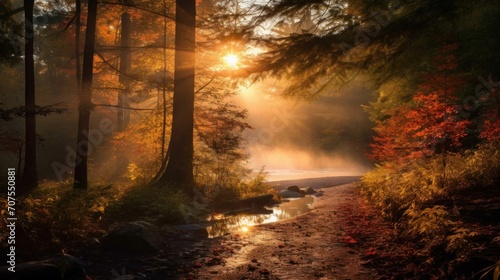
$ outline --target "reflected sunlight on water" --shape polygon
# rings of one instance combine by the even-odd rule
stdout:
[[[210,238],[221,236],[233,232],[246,232],[251,231],[252,226],[286,220],[300,215],[306,213],[312,209],[312,205],[314,201],[313,197],[308,196],[303,198],[295,199],[282,203],[275,207],[267,208],[269,213],[263,214],[245,214],[220,216],[209,221],[210,225],[207,228]],[[257,211],[262,213],[262,209]]]

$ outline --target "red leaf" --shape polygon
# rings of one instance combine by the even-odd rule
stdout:
[[[365,256],[373,256],[377,255],[377,253],[376,249],[371,249],[365,252]]]
[[[350,236],[346,236],[344,239],[345,242],[349,244],[356,244],[357,242],[355,239]]]

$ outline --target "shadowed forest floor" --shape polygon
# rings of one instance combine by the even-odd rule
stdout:
[[[442,264],[433,264],[420,251],[423,245],[405,238],[398,232],[394,223],[384,221],[377,212],[359,193],[359,188],[354,184],[347,184],[323,189],[323,196],[316,198],[312,211],[296,218],[276,223],[253,227],[249,232],[232,234],[211,241],[210,246],[204,248],[205,254],[197,259],[189,271],[181,279],[364,279],[388,280],[393,279],[446,279]],[[462,213],[471,207],[482,213],[468,213],[465,217],[471,221],[464,221],[478,233],[477,241],[490,239],[498,234],[500,229],[495,217],[500,205],[498,195],[477,198],[470,194],[458,194],[455,201]],[[455,269],[457,275],[451,279],[479,279],[484,272],[478,273],[491,264],[486,257],[499,252],[498,247],[489,246]],[[491,272],[482,279],[492,279]],[[480,223],[480,216],[488,223]],[[480,208],[471,206],[481,204]]]
[[[366,217],[359,215],[350,219],[358,205],[358,199],[355,187],[351,184],[325,189],[322,197],[317,198],[312,211],[297,218],[277,223],[252,227],[248,233],[235,234],[221,238],[219,242],[219,248],[230,248],[236,253],[224,255],[221,259],[221,264],[215,265],[204,265],[199,269],[192,271],[186,278],[201,279],[326,279],[377,279],[376,272],[362,265],[364,250],[363,246],[357,242],[356,223],[355,219],[360,219],[364,227],[373,228],[373,222],[378,223],[374,216]],[[346,224],[345,218],[353,221]],[[207,262],[202,258],[199,263]]]
[[[101,256],[103,262],[97,261],[88,270],[88,274],[95,279],[112,279],[113,274],[120,275],[148,275],[147,279],[368,279],[378,279],[380,275],[367,264],[382,251],[394,254],[399,246],[388,244],[380,244],[378,249],[370,247],[376,244],[380,237],[389,231],[389,225],[383,222],[367,209],[360,198],[356,186],[351,184],[322,189],[324,195],[315,199],[313,210],[294,219],[252,227],[247,233],[234,233],[222,237],[194,242],[187,240],[181,240],[171,237],[167,248],[156,256],[136,258],[123,257],[118,260],[109,256]],[[110,274],[110,267],[116,271]]]
[[[217,238],[194,242],[171,237],[167,248],[157,256],[136,258],[111,258],[102,256],[105,264],[96,262],[93,279],[111,279],[110,267],[114,268],[116,275],[149,275],[145,279],[345,279],[420,279],[419,274],[424,272],[410,262],[413,257],[413,248],[393,241],[393,232],[391,224],[383,221],[361,198],[354,183],[322,189],[323,196],[316,198],[312,211],[296,218],[280,222],[252,227],[247,233],[235,233]],[[93,275],[93,269],[89,268],[89,275]]]
[[[156,255],[138,256],[103,251],[97,242],[83,241],[65,245],[65,252],[78,257],[88,264],[87,273],[92,280],[117,279],[248,279],[376,279],[380,280],[399,279],[446,279],[433,276],[440,274],[437,267],[426,263],[426,258],[419,254],[418,245],[397,235],[394,224],[383,220],[359,193],[359,188],[354,184],[346,184],[322,189],[322,196],[316,198],[311,211],[298,217],[280,222],[251,227],[248,232],[239,232],[212,239],[191,239],[167,232],[161,232],[167,242],[167,246]],[[483,201],[483,208],[472,207],[473,197],[467,194],[468,200],[461,203],[466,208],[486,210],[476,215],[485,217],[490,223],[494,216],[484,216],[485,213],[498,212],[500,204],[496,196],[492,196],[491,202]],[[486,236],[492,236],[498,233],[498,226],[479,225],[480,221],[476,220],[478,232]],[[470,271],[477,272],[489,264],[475,260],[466,275],[471,276]],[[43,246],[38,248],[35,259],[41,259],[57,252],[44,251]],[[499,248],[490,248],[488,252],[494,252]]]

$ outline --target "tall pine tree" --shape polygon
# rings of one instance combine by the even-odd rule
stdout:
[[[175,53],[174,88],[172,129],[168,152],[168,161],[165,173],[160,178],[158,182],[177,186],[189,194],[194,183],[193,168],[193,154],[194,104],[195,66],[195,32],[196,0],[176,0]]]

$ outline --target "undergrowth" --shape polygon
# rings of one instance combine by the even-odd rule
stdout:
[[[48,242],[47,244],[58,244],[65,241],[89,238],[99,238],[104,234],[111,224],[115,223],[140,220],[149,222],[159,226],[169,224],[186,223],[181,210],[182,206],[191,205],[193,198],[188,196],[181,192],[167,187],[155,185],[142,185],[138,186],[120,185],[91,186],[86,190],[74,189],[69,182],[44,182],[36,189],[28,194],[17,198],[16,202],[17,230],[18,238],[24,238],[37,242]],[[249,197],[272,192],[272,188],[264,182],[265,172],[261,172],[256,176],[247,180],[235,180],[220,188],[207,202],[218,200],[226,200]],[[0,227],[0,243],[5,247],[8,233],[6,227],[8,223],[5,212],[7,208],[5,207],[1,210]],[[6,195],[1,195],[0,204],[7,205]],[[194,213],[198,220],[206,213]],[[205,212],[209,210],[204,207]]]
[[[22,197],[18,197],[16,202],[17,230],[17,237],[28,240],[45,242],[56,244],[68,240],[75,240],[87,238],[100,238],[111,223],[138,220],[143,220],[157,224],[162,224],[180,222],[182,217],[178,209],[180,204],[186,201],[186,196],[166,188],[135,186],[91,186],[86,190],[77,190],[72,188],[71,184],[67,183],[48,182],[40,185],[37,189]],[[0,244],[7,244],[6,240],[8,231],[3,229],[0,234]],[[3,212],[0,227],[5,229],[7,224],[6,216]],[[0,199],[0,203],[7,204],[6,199],[3,195]]]
[[[37,189],[24,196],[17,198],[16,202],[17,230],[18,236],[30,239],[34,241],[39,240],[52,242],[56,244],[64,240],[81,238],[91,236],[97,236],[102,233],[101,226],[102,219],[110,202],[116,199],[120,196],[120,191],[111,186],[92,186],[87,191],[73,189],[69,183],[46,182],[41,184]],[[7,221],[3,217],[2,224],[2,228]],[[5,197],[1,197],[2,203],[5,201]],[[2,240],[7,236],[3,235],[0,238]]]
[[[467,207],[463,204],[474,203],[480,198],[485,199],[499,196],[500,188],[500,151],[496,145],[489,143],[481,146],[475,150],[458,153],[448,153],[443,164],[443,155],[436,155],[432,157],[417,159],[398,165],[387,163],[379,165],[363,177],[361,184],[362,193],[373,203],[384,217],[395,222],[400,236],[415,240],[419,243],[421,248],[419,254],[426,259],[428,264],[445,264],[440,267],[442,277],[456,273],[460,266],[469,261],[471,257],[481,255],[484,248],[489,244],[494,244],[495,233],[489,234],[489,239],[485,240],[480,231],[479,221],[463,222]],[[493,217],[487,222],[498,223],[498,217]],[[499,259],[489,259],[494,263]],[[476,208],[482,205],[472,205]],[[484,225],[491,227],[496,225]]]
[[[109,205],[105,219],[106,221],[115,222],[141,220],[156,224],[166,224],[182,222],[182,216],[179,210],[179,205],[186,202],[188,197],[179,191],[175,191],[168,188],[155,186],[138,186],[129,188],[120,199],[114,201]]]

